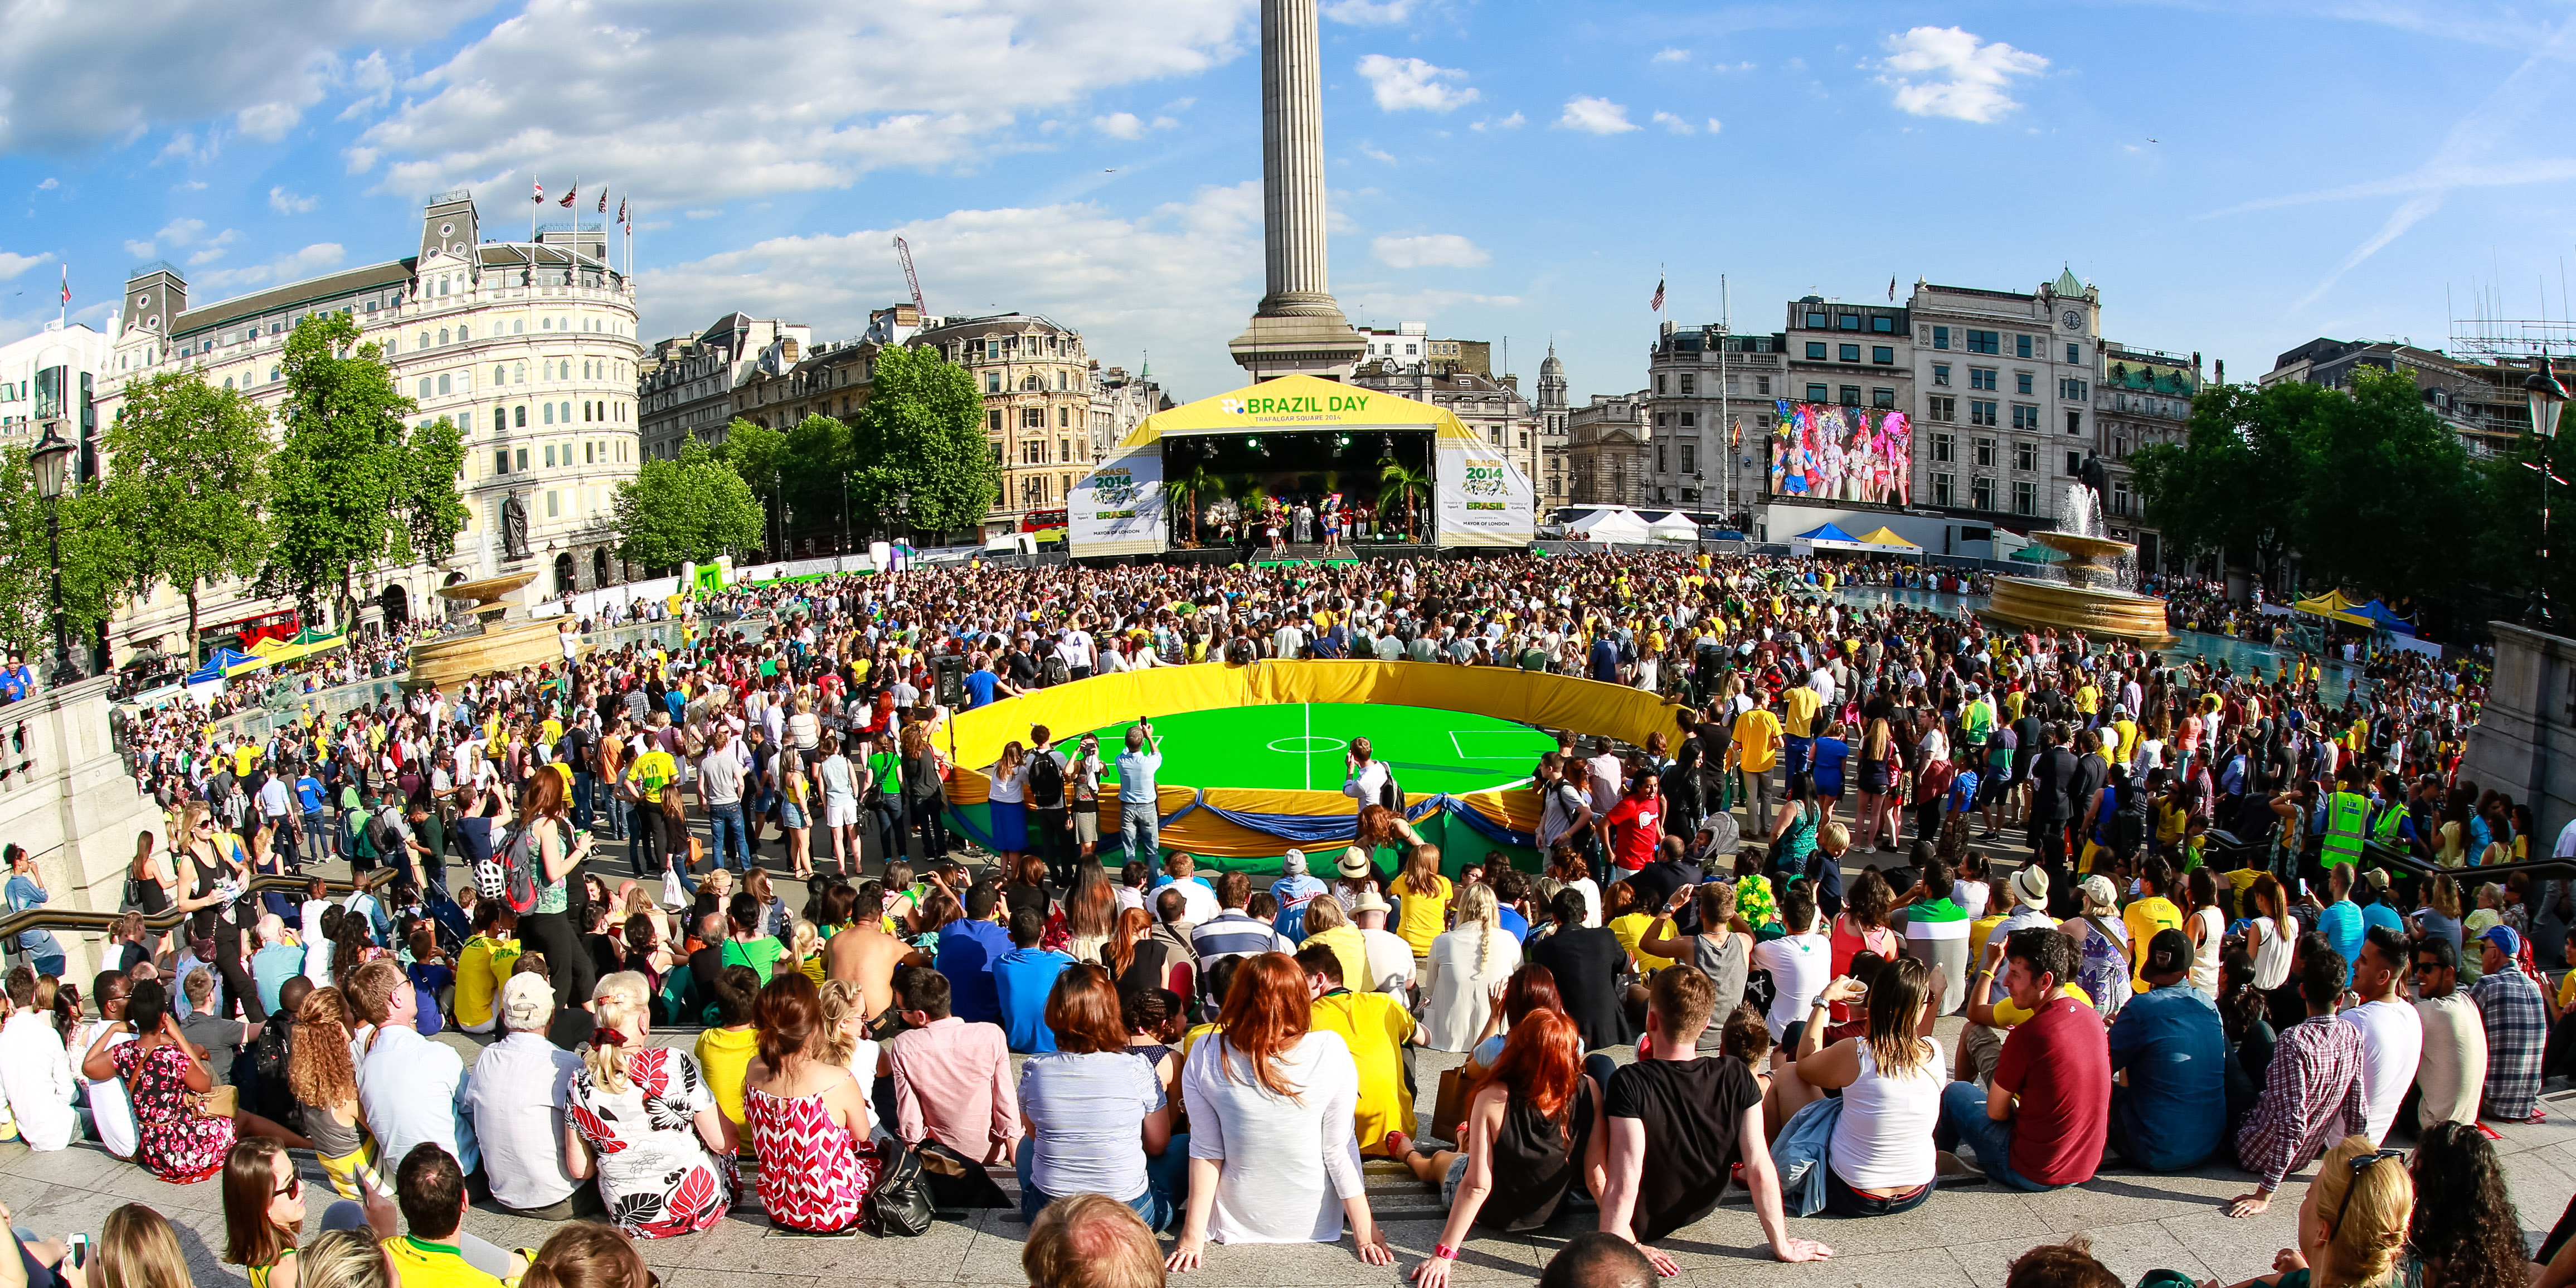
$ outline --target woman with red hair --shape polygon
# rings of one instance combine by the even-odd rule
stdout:
[[[1600,1129],[1604,1090],[1583,1072],[1584,1048],[1579,1026],[1559,1010],[1532,1010],[1515,1024],[1490,1078],[1471,1100],[1462,1125],[1464,1151],[1421,1152],[1400,1134],[1389,1134],[1389,1151],[1421,1181],[1440,1184],[1450,1214],[1433,1255],[1413,1271],[1417,1288],[1442,1288],[1471,1227],[1499,1232],[1527,1230],[1547,1223],[1578,1182],[1598,1201],[1604,1190],[1607,1133]]]
[[[1016,1155],[1024,1219],[1033,1225],[1050,1202],[1073,1194],[1094,1193],[1122,1199],[1156,1231],[1176,1220],[1185,1173],[1187,1136],[1174,1137],[1171,1111],[1156,1064],[1132,1052],[1118,989],[1107,969],[1086,962],[1063,968],[1053,983],[1044,1013],[1057,1049],[1028,1058],[1018,1081],[1018,1104],[1031,1132]]]
[[[1338,1242],[1347,1216],[1362,1261],[1391,1266],[1393,1257],[1367,1203],[1354,1127],[1359,1085],[1357,1068],[1346,1044],[1337,1035],[1310,1030],[1310,991],[1303,971],[1285,954],[1265,953],[1240,959],[1219,1014],[1219,1030],[1196,1043],[1183,1074],[1183,1095],[1191,1126],[1188,1198],[1184,1225],[1167,1267],[1179,1272],[1198,1268],[1210,1237],[1221,1243]]]

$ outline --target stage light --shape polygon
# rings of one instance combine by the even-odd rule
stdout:
[[[1248,448],[1257,452],[1263,450],[1262,441],[1258,436],[1247,437],[1245,441]]]
[[[1345,433],[1336,435],[1336,444],[1338,448],[1345,449],[1350,448],[1352,441],[1351,435]]]

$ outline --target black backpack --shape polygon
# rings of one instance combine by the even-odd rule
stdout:
[[[1061,656],[1051,655],[1042,662],[1041,673],[1046,686],[1054,686],[1069,683],[1072,678],[1069,666]]]
[[[861,1224],[874,1237],[915,1237],[927,1232],[935,1220],[935,1209],[919,1152],[892,1140],[880,1145],[882,1172],[863,1200]]]
[[[1063,768],[1052,753],[1041,751],[1035,755],[1029,774],[1029,802],[1032,806],[1050,809],[1060,807],[1063,799]]]

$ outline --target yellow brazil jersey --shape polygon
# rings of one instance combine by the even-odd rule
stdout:
[[[400,1288],[500,1288],[502,1281],[466,1262],[457,1247],[406,1236],[385,1241],[381,1246],[394,1267]]]
[[[659,805],[662,799],[661,793],[665,786],[674,782],[678,773],[677,761],[670,753],[656,746],[635,759],[629,768],[628,777],[644,802]]]
[[[1783,697],[1785,736],[1807,738],[1814,736],[1814,722],[1822,704],[1821,694],[1804,685],[1798,685],[1785,690]]]

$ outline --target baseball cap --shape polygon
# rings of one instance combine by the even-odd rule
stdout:
[[[2521,944],[2520,936],[2512,927],[2500,924],[2489,928],[2479,937],[2482,942],[2495,945],[2509,957],[2518,957]]]
[[[2010,878],[2012,889],[2020,902],[2031,907],[2043,907],[2047,901],[2049,890],[2049,876],[2045,869],[2034,865],[2024,867]]]
[[[2181,930],[2169,927],[2158,931],[2148,945],[2144,973],[2160,975],[2187,970],[2194,955],[2188,939]]]
[[[501,1011],[505,1028],[516,1031],[542,1031],[554,1007],[552,984],[543,976],[530,972],[511,976],[503,986]]]
[[[1283,870],[1289,876],[1304,875],[1307,871],[1307,859],[1302,850],[1292,848],[1283,853]]]

